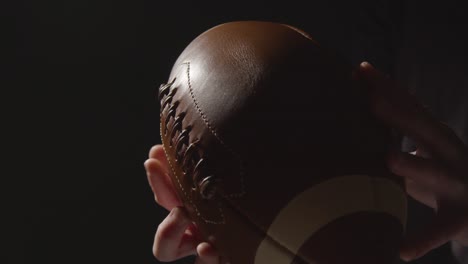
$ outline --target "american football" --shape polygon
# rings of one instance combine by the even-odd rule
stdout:
[[[363,264],[391,264],[397,260],[399,244],[405,230],[406,218],[406,196],[402,182],[389,172],[384,162],[391,142],[391,131],[377,121],[371,113],[365,88],[353,75],[351,64],[330,49],[322,45],[309,34],[293,26],[267,21],[234,21],[215,26],[203,32],[190,42],[176,60],[169,76],[159,88],[160,116],[160,134],[171,171],[171,178],[180,198],[202,235],[232,264],[287,264],[291,263],[328,264],[356,263]]]

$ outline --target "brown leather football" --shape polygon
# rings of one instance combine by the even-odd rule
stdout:
[[[401,182],[386,169],[385,156],[389,148],[390,132],[374,118],[370,111],[365,90],[352,76],[352,68],[347,62],[300,30],[280,23],[253,21],[236,21],[218,25],[202,33],[189,44],[175,62],[167,83],[158,89],[161,108],[161,137],[171,170],[171,177],[180,197],[201,234],[232,264],[278,264],[301,263],[328,264],[381,264],[394,263],[398,258],[398,246],[404,231],[406,216],[406,197]]]

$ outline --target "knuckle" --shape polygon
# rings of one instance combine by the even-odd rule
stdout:
[[[164,262],[170,262],[174,260],[173,258],[172,258],[166,253],[161,250],[157,247],[153,247],[153,254],[155,258],[159,261]]]
[[[153,252],[154,257],[160,261],[164,261],[164,256],[162,255],[158,245],[155,243],[153,247],[152,254]]]
[[[155,258],[159,260],[160,261],[164,261],[165,257],[160,247],[160,245],[159,241],[155,240],[154,244],[153,245],[152,252]]]
[[[158,227],[156,233],[156,241],[158,242],[170,239],[171,237],[174,232],[174,225],[169,224],[166,222],[162,222]]]
[[[170,252],[167,248],[163,248],[162,246],[164,243],[164,239],[162,239],[159,235],[159,233],[156,233],[156,238],[153,245],[152,252],[155,258],[160,261],[165,262],[169,262],[174,260],[173,252]]]
[[[174,224],[178,224],[182,226],[188,224],[189,220],[189,218],[185,211],[182,207],[176,207],[172,209],[168,217],[171,217],[173,220]]]

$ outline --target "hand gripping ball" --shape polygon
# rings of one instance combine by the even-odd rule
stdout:
[[[398,246],[405,228],[406,198],[402,183],[386,169],[385,156],[389,149],[390,131],[373,117],[369,109],[365,88],[353,78],[351,66],[341,58],[300,30],[284,24],[255,21],[236,21],[218,25],[200,34],[181,53],[173,67],[168,81],[159,88],[161,137],[170,166],[172,180],[178,194],[201,233],[231,264],[286,264],[293,263],[328,264],[380,264],[393,263],[398,257]]]

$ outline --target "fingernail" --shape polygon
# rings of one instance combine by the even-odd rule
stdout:
[[[365,61],[361,63],[360,68],[365,71],[370,72],[376,72],[376,68],[369,62],[367,61]]]
[[[366,68],[373,68],[373,66],[367,61],[363,61],[360,65],[361,67]]]

